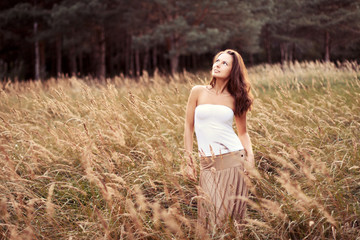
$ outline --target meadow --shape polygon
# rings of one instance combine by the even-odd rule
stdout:
[[[121,76],[101,82],[88,78],[63,77],[42,82],[1,82],[0,89],[0,239],[225,239],[360,239],[360,65],[353,62],[337,63],[299,62],[285,66],[275,65],[259,65],[249,69],[249,76],[255,101],[252,109],[248,114],[248,131],[251,138],[255,155],[256,168],[249,171],[248,183],[250,190],[246,223],[240,230],[233,228],[195,234],[196,218],[196,183],[184,177],[183,129],[186,102],[191,86],[208,83],[210,77],[208,73],[183,73],[175,77],[163,76],[157,73],[151,78],[146,74],[136,80]],[[198,158],[194,144],[194,159]]]

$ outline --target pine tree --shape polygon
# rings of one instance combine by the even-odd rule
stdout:
[[[312,1],[306,0],[301,0],[302,16],[298,19],[293,21],[298,30],[302,30],[302,36],[312,40],[315,42],[323,44],[323,57],[324,61],[330,61],[331,55],[331,49],[346,44],[350,44],[354,42],[358,42],[360,39],[360,27],[359,23],[360,17],[360,0],[316,0]]]
[[[199,2],[190,0],[179,1],[171,0],[153,0],[151,3],[156,12],[152,14],[154,25],[149,28],[140,30],[141,34],[133,38],[136,45],[143,42],[149,46],[163,43],[167,48],[167,52],[170,62],[171,73],[175,73],[178,69],[180,55],[197,54],[201,54],[214,51],[224,44],[232,37],[238,37],[239,43],[241,34],[251,36],[249,39],[256,38],[258,29],[260,29],[259,25],[251,26],[255,21],[248,21],[253,17],[250,8],[249,4],[239,1],[232,0],[212,1],[203,1]],[[243,48],[246,48],[246,43],[250,46],[249,42],[255,42],[242,37]]]

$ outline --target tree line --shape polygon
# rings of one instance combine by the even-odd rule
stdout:
[[[191,71],[209,67],[214,53],[225,48],[234,48],[241,53],[248,64],[311,60],[320,59],[324,61],[332,61],[350,59],[358,59],[360,55],[360,0],[216,0],[130,0],[31,0],[27,1],[9,0],[1,0],[0,5],[0,79],[43,79],[64,74],[96,77],[102,79],[122,74],[133,77],[139,76],[146,71],[151,74],[155,71],[173,74],[184,69]]]

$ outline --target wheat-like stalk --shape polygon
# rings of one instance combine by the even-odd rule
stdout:
[[[65,77],[57,80],[18,82],[3,82],[0,89],[0,227],[1,239],[333,239],[359,239],[360,184],[360,141],[360,67],[356,62],[332,63],[310,62],[297,62],[284,65],[260,65],[248,69],[255,100],[253,109],[248,115],[248,128],[253,144],[257,169],[248,169],[249,176],[246,180],[250,190],[246,223],[238,227],[230,226],[207,231],[197,225],[197,183],[184,177],[183,128],[186,101],[191,87],[196,84],[205,84],[209,79],[208,73],[193,73],[185,72],[173,77],[163,76],[157,71],[151,78],[146,72],[137,81],[123,76],[117,76],[102,83],[90,78]],[[193,160],[198,172],[198,157],[194,153]]]

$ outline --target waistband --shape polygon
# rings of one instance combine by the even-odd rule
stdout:
[[[214,168],[217,170],[221,170],[229,168],[236,167],[240,166],[243,167],[243,164],[246,158],[246,152],[243,148],[243,150],[236,151],[224,154],[217,155],[213,156],[200,157],[200,166],[201,170],[211,170],[209,169]]]

